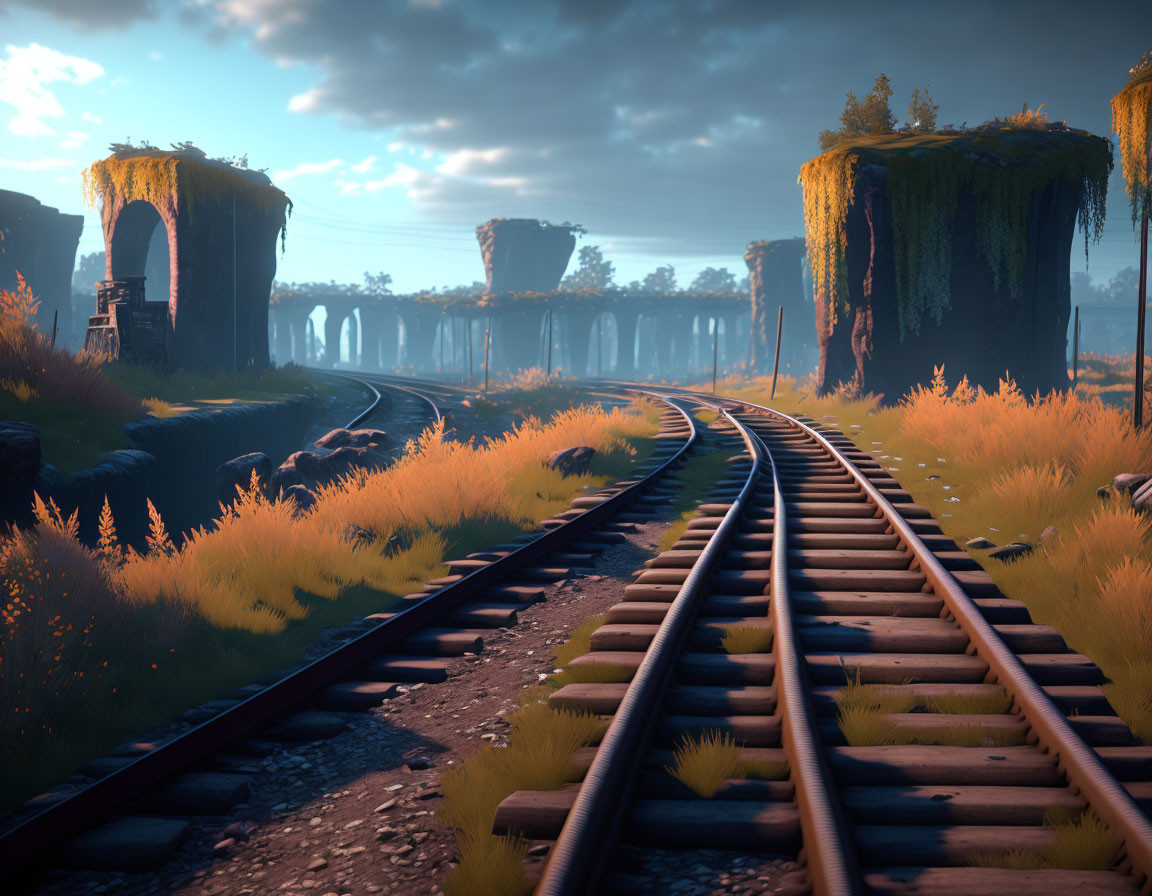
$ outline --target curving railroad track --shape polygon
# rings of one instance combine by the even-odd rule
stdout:
[[[642,571],[591,639],[592,651],[576,662],[632,670],[628,683],[569,684],[551,695],[553,705],[597,713],[612,720],[601,743],[576,757],[588,770],[577,789],[512,794],[497,812],[495,831],[556,840],[536,893],[636,892],[673,883],[635,874],[647,851],[681,849],[688,865],[695,850],[802,856],[813,893],[952,894],[1147,893],[1152,865],[1152,748],[1137,744],[1102,694],[1100,669],[1068,649],[1058,631],[1032,622],[1023,604],[1003,598],[983,571],[878,464],[843,435],[762,407],[676,393],[716,408],[745,445],[744,457],[679,542]],[[673,749],[709,731],[724,733],[743,746],[742,761],[780,763],[777,773],[735,774],[706,800],[672,777]],[[1074,818],[1087,809],[1106,823],[1119,848],[1110,867],[1081,870],[1061,847],[1062,827],[1045,819]],[[726,654],[717,630],[751,624],[774,631],[772,647],[753,654]],[[853,729],[849,718],[855,701],[880,729]]]
[[[37,872],[56,865],[133,870],[160,866],[189,833],[188,815],[222,815],[248,793],[243,777],[226,770],[244,767],[247,758],[277,750],[277,743],[300,741],[299,732],[340,730],[338,713],[371,709],[394,695],[400,685],[445,682],[450,658],[481,651],[488,630],[515,625],[518,611],[543,597],[542,583],[565,579],[575,567],[588,567],[596,554],[622,539],[615,520],[642,505],[657,506],[664,500],[656,485],[681,463],[698,438],[695,421],[671,400],[662,399],[666,407],[651,457],[633,471],[635,477],[574,500],[572,508],[541,524],[544,530],[446,564],[451,574],[425,584],[424,590],[379,613],[344,626],[337,644],[319,657],[238,691],[230,698],[198,708],[200,719],[161,743],[133,743],[89,765],[100,770],[80,789],[44,794],[0,832],[0,881],[29,881]],[[382,386],[419,400],[434,420],[440,420],[443,391],[429,386],[413,387],[384,378],[351,377],[369,390],[372,402],[347,425],[358,426],[379,410]]]
[[[539,582],[561,577],[617,538],[611,524],[628,505],[658,508],[676,495],[670,485],[654,486],[693,449],[728,454],[727,469],[676,545],[645,564],[574,665],[619,669],[616,681],[567,685],[550,696],[553,706],[597,713],[611,722],[600,742],[577,753],[582,783],[559,791],[515,793],[500,804],[493,831],[551,843],[536,893],[658,892],[676,879],[645,876],[645,855],[671,852],[690,858],[708,849],[733,861],[788,856],[804,870],[789,883],[793,892],[1029,896],[1053,893],[1149,893],[1152,889],[1152,748],[1138,744],[1104,698],[1101,671],[997,589],[883,467],[841,433],[759,406],[667,389],[647,394],[669,403],[662,421],[662,446],[637,478],[577,501],[536,535],[449,563],[450,573],[390,612],[351,626],[345,644],[244,697],[206,721],[0,836],[0,870],[11,871],[118,807],[143,805],[208,755],[258,749],[270,728],[316,709],[358,710],[386,700],[398,682],[443,681],[446,655],[481,649],[485,628],[514,624],[517,609],[539,596]],[[671,775],[676,749],[710,734],[724,734],[738,749],[738,764],[708,799]],[[1080,870],[1061,847],[1068,820],[1084,812],[1103,820],[1118,847],[1110,866]],[[435,412],[465,393],[447,387],[374,376],[357,378],[375,394],[370,414],[385,387]],[[718,418],[704,438],[685,407],[711,408]],[[737,632],[759,644],[730,653],[724,638]],[[857,709],[871,727],[851,727]]]

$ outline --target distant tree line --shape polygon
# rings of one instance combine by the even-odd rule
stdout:
[[[1092,276],[1084,271],[1071,273],[1071,306],[1099,305],[1104,304],[1134,311],[1137,295],[1138,273],[1134,267],[1129,266],[1116,273],[1106,284],[1094,282]],[[1134,329],[1130,315],[1095,315],[1088,311],[1082,311],[1080,350],[1102,354],[1132,354],[1134,345]],[[1069,336],[1071,352],[1071,323]]]
[[[677,280],[674,266],[670,264],[660,266],[639,280],[633,280],[623,287],[616,283],[614,263],[604,259],[601,248],[596,245],[586,245],[579,250],[577,268],[561,280],[560,289],[567,291],[592,291],[619,288],[632,293],[670,293],[682,291]],[[740,281],[726,268],[707,267],[700,272],[687,288],[687,292],[747,293],[749,289],[747,276]]]

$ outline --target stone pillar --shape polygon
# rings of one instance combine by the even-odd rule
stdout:
[[[616,365],[614,371],[616,376],[623,379],[632,379],[636,373],[635,355],[638,314],[634,309],[616,309],[613,313],[616,321],[617,343]]]
[[[805,347],[815,343],[811,304],[806,303],[803,282],[803,266],[805,243],[802,237],[784,240],[755,242],[748,245],[745,257],[750,279],[753,371],[768,374],[772,369],[779,306],[784,306],[784,333],[786,337],[781,346],[781,370],[793,359],[799,366]]]
[[[511,373],[543,365],[541,358],[541,329],[544,319],[544,310],[539,308],[518,308],[514,307],[503,310],[496,319],[499,338],[499,346],[503,356],[504,368]]]
[[[587,376],[589,357],[589,341],[598,312],[586,309],[564,311],[565,326],[567,331],[567,349],[570,367],[567,374],[580,378]]]
[[[359,309],[360,317],[361,346],[360,367],[365,370],[375,371],[380,369],[380,349],[381,339],[386,313],[380,308],[373,305],[361,305]]]
[[[346,312],[341,309],[337,309],[330,305],[326,307],[327,314],[324,326],[324,345],[326,366],[335,367],[340,360],[340,338],[343,322]]]
[[[406,355],[404,361],[405,365],[417,371],[430,371],[435,369],[438,359],[433,357],[433,349],[437,325],[440,318],[440,312],[414,309],[404,314],[404,319],[406,334]]]
[[[292,339],[291,326],[289,320],[289,313],[279,305],[273,305],[270,309],[270,317],[275,326],[275,360],[278,365],[284,365],[292,359]]]
[[[380,369],[386,371],[394,371],[399,362],[399,351],[400,319],[399,314],[391,311],[382,315],[381,331],[379,339]]]

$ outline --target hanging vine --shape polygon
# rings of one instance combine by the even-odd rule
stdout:
[[[798,181],[802,185],[806,236],[806,245],[813,284],[818,300],[826,303],[829,325],[834,327],[838,310],[847,311],[846,267],[843,248],[846,240],[846,223],[848,211],[854,200],[858,155],[849,149],[832,149],[802,166]]]
[[[1152,115],[1152,52],[1132,70],[1128,85],[1111,102],[1113,131],[1118,134],[1122,168],[1131,205],[1133,224],[1138,224],[1143,217],[1152,213],[1152,133],[1149,126]]]
[[[83,193],[89,207],[94,207],[97,200],[113,195],[123,197],[126,202],[141,200],[158,207],[168,202],[182,202],[190,220],[194,219],[197,208],[209,199],[219,204],[233,195],[267,214],[283,213],[286,217],[280,233],[282,253],[285,247],[287,218],[291,216],[293,205],[287,195],[270,183],[261,183],[224,164],[214,164],[186,151],[168,152],[146,148],[129,155],[118,152],[89,166],[83,173]]]
[[[940,326],[949,307],[954,229],[960,197],[966,193],[974,196],[978,247],[993,276],[995,290],[1006,279],[1013,299],[1022,292],[1026,267],[1028,215],[1038,194],[1060,180],[1081,188],[1078,220],[1087,242],[1100,240],[1103,225],[1107,179],[1112,166],[1109,141],[1055,124],[1021,128],[995,123],[969,131],[944,135],[867,137],[830,151],[805,164],[801,170],[808,251],[817,300],[825,302],[831,321],[848,306],[845,257],[846,222],[857,188],[858,173],[864,165],[882,166],[887,171],[886,194],[890,204],[900,340],[918,331],[928,315]]]

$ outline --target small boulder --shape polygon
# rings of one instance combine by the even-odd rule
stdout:
[[[1112,486],[1118,494],[1132,494],[1133,496],[1147,483],[1152,479],[1152,473],[1123,473],[1113,477]]]
[[[38,428],[30,424],[12,421],[0,421],[0,505],[5,503],[29,489],[40,468],[41,462],[41,442]]]
[[[545,463],[546,467],[561,472],[564,476],[577,475],[586,472],[595,454],[595,449],[588,446],[578,446],[556,452],[549,457]]]
[[[996,547],[995,543],[984,537],[980,536],[971,539],[966,542],[966,547],[970,549],[979,550],[988,550]]]
[[[1096,496],[1102,500],[1110,500],[1114,493],[1114,491],[1110,484],[1099,487],[1096,491]]]
[[[251,453],[230,460],[216,469],[217,493],[223,501],[230,501],[236,497],[238,488],[247,489],[251,482],[251,478],[254,472],[263,487],[267,487],[272,475],[272,464],[267,455],[260,453]]]
[[[296,505],[298,511],[306,511],[312,508],[315,504],[317,500],[315,494],[303,485],[292,485],[285,489],[281,494],[282,499],[287,500],[292,500]]]
[[[1152,479],[1134,493],[1132,497],[1132,504],[1134,509],[1140,512],[1148,513],[1152,513]]]
[[[1032,544],[1021,542],[1015,542],[994,549],[990,551],[988,556],[1003,561],[1013,561],[1032,552],[1034,548]]]
[[[340,428],[332,431],[319,439],[315,443],[317,447],[333,450],[345,447],[356,448],[376,448],[387,444],[387,436],[384,431],[375,429],[365,429],[351,430]]]

